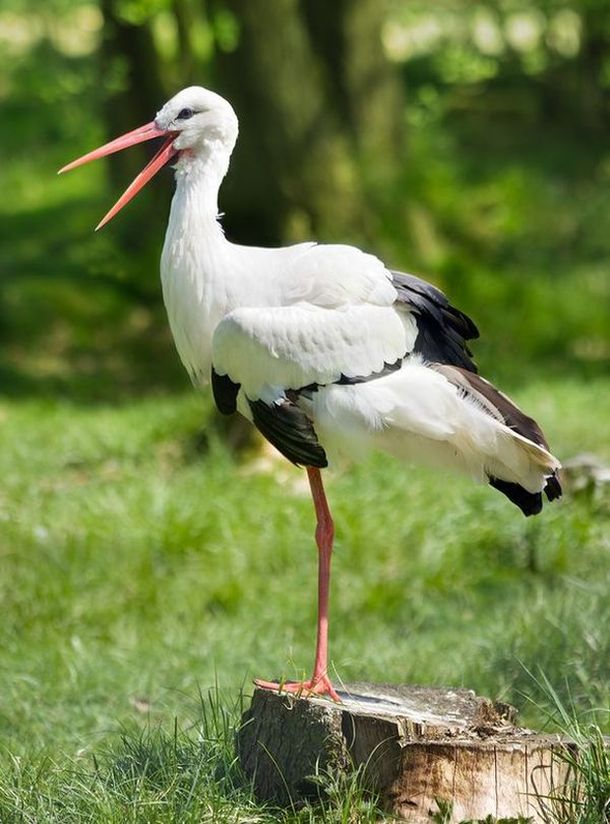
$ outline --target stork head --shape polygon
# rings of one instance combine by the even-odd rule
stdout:
[[[238,121],[232,106],[218,94],[201,87],[194,86],[182,90],[167,102],[157,114],[154,121],[155,126],[164,133],[172,133],[175,137],[173,144],[174,149],[185,154],[205,154],[219,144],[227,153],[233,149],[238,134]]]
[[[157,114],[154,120],[92,151],[63,167],[59,174],[91,161],[154,138],[165,137],[165,141],[150,162],[134,180],[96,228],[100,228],[116,215],[159,170],[173,158],[177,159],[176,167],[187,170],[197,158],[218,157],[223,175],[238,135],[238,121],[232,106],[219,95],[202,87],[193,86],[182,90],[169,100]]]

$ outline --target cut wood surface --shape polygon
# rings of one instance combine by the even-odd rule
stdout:
[[[574,744],[555,735],[542,735],[515,725],[516,710],[505,704],[495,704],[469,690],[353,683],[340,691],[342,704],[319,698],[297,697],[256,689],[238,735],[238,750],[242,768],[253,781],[258,798],[284,803],[297,803],[301,799],[315,797],[320,791],[312,776],[321,771],[334,771],[363,767],[366,784],[380,794],[384,807],[396,816],[412,822],[429,822],[440,800],[452,806],[451,822],[485,818],[490,815],[498,818],[527,817],[539,823],[568,779],[568,765],[559,757],[561,750]]]

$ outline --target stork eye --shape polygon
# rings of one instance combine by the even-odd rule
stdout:
[[[176,119],[186,120],[191,118],[194,114],[194,110],[189,107],[181,109],[178,114]]]

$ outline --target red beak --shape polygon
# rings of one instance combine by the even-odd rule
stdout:
[[[166,140],[152,159],[134,180],[115,204],[98,224],[96,231],[101,228],[119,212],[138,192],[178,151],[172,146],[177,133],[160,130],[151,122],[132,131],[88,153],[60,169],[59,174],[68,171],[81,165],[145,141],[158,137],[167,136]]]

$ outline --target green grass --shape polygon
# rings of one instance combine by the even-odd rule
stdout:
[[[0,822],[111,822],[268,821],[281,815],[255,805],[233,762],[232,738],[242,687],[247,699],[252,676],[302,675],[312,664],[316,565],[311,508],[302,472],[282,463],[263,468],[257,452],[237,462],[210,427],[202,437],[210,407],[192,392],[108,406],[44,400],[5,400],[0,406],[0,600],[2,607],[0,650]],[[610,552],[608,511],[603,502],[571,496],[528,521],[494,491],[375,458],[349,472],[329,476],[328,487],[338,530],[332,599],[331,654],[336,678],[466,686],[521,707],[525,723],[548,726],[549,693],[530,673],[542,673],[581,724],[610,729]],[[610,382],[534,382],[515,396],[543,422],[556,452],[563,458],[588,449],[609,458]],[[371,800],[343,786],[324,806],[286,814],[289,821],[378,821]]]

